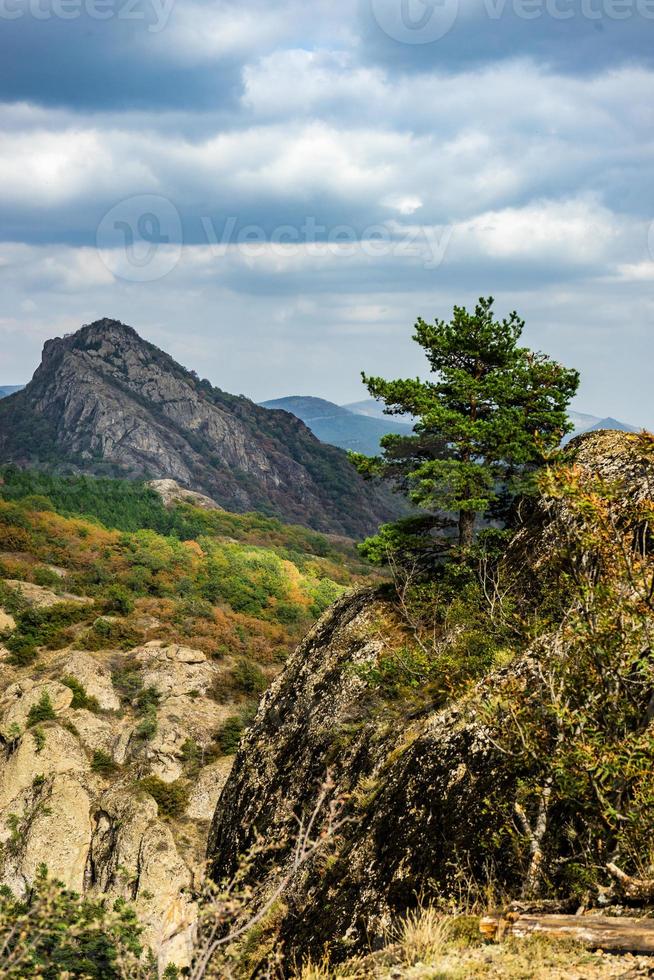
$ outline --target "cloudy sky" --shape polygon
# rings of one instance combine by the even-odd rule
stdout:
[[[422,358],[410,339],[414,319],[446,316],[452,307],[492,293],[502,314],[516,308],[527,320],[526,341],[584,372],[578,409],[654,427],[651,373],[654,317],[654,0],[128,0],[0,0],[0,384],[24,382],[33,374],[43,341],[105,315],[121,319],[224,389],[261,399],[297,393],[348,401],[363,396],[358,371],[410,376],[422,371]]]

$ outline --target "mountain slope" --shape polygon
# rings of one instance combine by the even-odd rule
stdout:
[[[22,389],[23,386],[17,385],[19,386],[0,386],[0,399],[7,397]]]
[[[138,482],[66,478],[5,467],[0,490],[0,888],[9,887],[18,898],[30,892],[41,863],[67,887],[99,903],[126,899],[144,929],[143,942],[159,958],[160,976],[168,962],[189,965],[196,908],[190,886],[193,871],[203,860],[208,826],[240,735],[254,714],[260,694],[304,632],[335,598],[367,574],[352,545],[268,518],[198,508],[185,502],[165,507],[155,492]],[[0,900],[0,977],[29,977],[37,972],[8,970]],[[104,972],[99,964],[95,978],[146,977],[143,972]]]
[[[376,455],[379,451],[380,438],[389,433],[396,433],[409,436],[412,430],[408,424],[395,421],[389,416],[378,419],[358,414],[324,399],[307,396],[292,396],[261,403],[263,407],[273,410],[282,410],[294,415],[306,424],[321,442],[328,443],[343,449],[361,452],[367,455]]]
[[[27,388],[0,402],[0,451],[4,461],[91,473],[178,480],[183,486],[204,492],[231,511],[257,510],[324,531],[361,536],[398,511],[398,500],[363,483],[340,450],[320,444],[300,421],[283,413],[267,411],[246,399],[222,392],[176,363],[169,355],[141,339],[132,328],[107,318],[86,326],[71,336],[46,342],[41,364]]]

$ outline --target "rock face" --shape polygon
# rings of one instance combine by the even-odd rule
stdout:
[[[341,599],[309,634],[266,695],[253,726],[246,735],[216,811],[208,846],[217,882],[232,874],[259,838],[271,849],[258,848],[251,864],[256,907],[273,894],[287,874],[293,885],[285,895],[279,935],[288,955],[320,957],[327,946],[336,957],[382,943],[392,921],[423,897],[436,895],[455,900],[472,885],[493,879],[503,894],[516,894],[524,880],[525,863],[500,832],[519,797],[521,772],[491,736],[479,706],[491,697],[501,698],[503,689],[536,690],[539,661],[557,650],[555,637],[544,639],[481,682],[476,691],[439,709],[425,710],[398,728],[391,709],[371,700],[362,667],[376,665],[381,645],[391,637],[401,647],[404,627],[395,604],[381,593],[367,591]],[[630,450],[632,437],[610,432],[584,437],[576,444],[578,465],[609,480],[617,476],[626,482],[625,500],[651,497],[654,490],[654,465]],[[345,799],[348,822],[339,828],[332,850],[291,875],[299,816],[312,814],[330,772],[332,798]],[[542,503],[517,534],[512,547],[526,576],[538,576],[540,563],[548,560],[554,516],[551,503]]]
[[[50,874],[78,893],[130,900],[144,927],[143,942],[155,952],[162,969],[171,961],[182,967],[189,963],[196,912],[191,886],[200,871],[208,825],[232,763],[231,756],[212,761],[212,733],[235,709],[227,703],[219,705],[206,694],[227,670],[191,647],[153,642],[126,652],[67,650],[41,655],[39,669],[11,667],[0,661],[0,885],[7,885],[17,895],[24,895],[43,863]],[[129,704],[122,703],[113,683],[111,668],[138,680],[142,690],[154,689],[158,696],[155,730],[144,737],[138,730],[142,720]],[[178,825],[159,814],[156,800],[141,788],[140,779],[153,775],[167,784],[183,778],[189,801]],[[72,681],[83,690],[93,710],[75,705]],[[41,722],[29,711],[42,705],[46,695],[49,710]],[[184,767],[189,745],[194,747],[195,765],[190,772]]]
[[[165,506],[170,507],[178,503],[189,504],[204,510],[224,510],[214,501],[205,495],[186,489],[172,479],[154,480],[148,483],[149,487],[159,494]]]
[[[0,402],[0,452],[5,461],[46,465],[74,464],[82,471],[106,473],[109,464],[120,474],[177,481],[181,486],[201,492],[233,511],[261,510],[324,531],[356,535],[368,532],[399,509],[396,498],[366,486],[354,471],[343,452],[320,443],[300,421],[287,413],[269,412],[246,399],[226,394],[190,373],[157,348],[143,341],[132,328],[106,318],[84,327],[74,335],[46,342],[41,364],[27,388]]]

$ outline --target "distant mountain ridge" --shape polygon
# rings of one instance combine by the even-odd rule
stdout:
[[[355,413],[347,408],[324,399],[308,396],[291,396],[261,403],[266,409],[289,412],[302,420],[322,442],[369,455],[376,455],[379,451],[380,440],[385,434],[394,433],[408,436],[413,429],[409,424],[397,421],[387,415],[377,418]]]
[[[13,386],[0,386],[0,399],[7,397],[16,392],[21,390],[25,386],[19,385]]]
[[[618,420],[612,417],[602,417],[570,410],[569,415],[571,421],[574,425],[574,431],[564,438],[564,445],[576,436],[588,432],[610,429],[628,432],[639,432],[640,428]],[[358,402],[348,404],[342,407],[353,413],[372,419],[381,419],[388,418],[392,420],[402,419],[406,425],[411,420],[406,416],[384,416],[383,405],[375,399],[366,399]]]
[[[46,342],[41,363],[29,385],[0,402],[0,454],[4,462],[77,472],[177,480],[182,486],[205,493],[230,511],[259,511],[323,531],[357,537],[375,530],[380,523],[396,516],[403,506],[396,496],[363,482],[340,449],[320,443],[301,421],[285,413],[268,411],[245,398],[223,392],[175,362],[172,357],[140,338],[134,329],[115,320],[103,319],[84,327],[74,334]]]

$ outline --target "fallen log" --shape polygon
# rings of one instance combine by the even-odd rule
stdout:
[[[508,936],[523,937],[537,933],[558,938],[569,937],[579,942],[589,949],[601,949],[609,952],[654,955],[654,919],[584,915],[524,915],[514,912],[506,915],[499,914],[486,916],[480,920],[480,931],[485,938],[492,941],[498,941]]]

